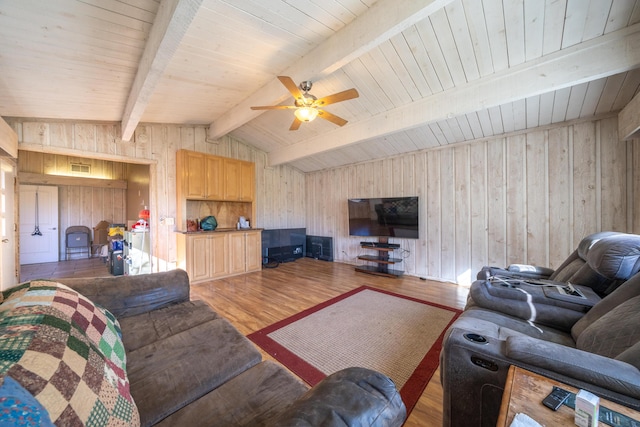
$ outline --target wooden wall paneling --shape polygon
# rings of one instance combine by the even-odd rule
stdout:
[[[441,277],[446,280],[455,281],[456,277],[455,264],[456,260],[455,233],[456,208],[455,163],[454,150],[448,149],[441,151],[440,156],[440,202],[442,215],[440,219],[441,233],[440,247],[441,253]]]
[[[571,221],[571,175],[572,171],[570,159],[568,127],[551,128],[548,132],[548,192],[549,206],[548,210],[549,228],[549,238],[548,242],[549,262],[548,266],[555,268],[559,267],[562,262],[575,248],[569,233]]]
[[[337,215],[339,208],[339,197],[341,190],[340,186],[341,182],[337,177],[337,173],[336,169],[333,169],[328,172],[328,178],[324,187],[327,191],[322,195],[326,205],[325,210],[323,229],[323,235],[336,235],[336,229]]]
[[[256,214],[257,218],[253,218],[252,221],[254,223],[254,227],[262,227],[264,223],[264,206],[266,202],[266,198],[264,196],[264,192],[258,192],[257,189],[260,188],[264,188],[265,184],[265,156],[256,156],[256,173],[255,171],[256,189],[255,201],[256,207]],[[302,214],[305,215],[306,211]]]
[[[196,151],[212,154],[210,150],[214,149],[213,144],[206,142],[206,128],[201,127],[190,128],[193,129],[193,135],[195,147]]]
[[[174,226],[160,224],[160,218],[164,215],[175,219],[177,214],[177,207],[175,203],[177,173],[176,166],[176,154],[180,139],[180,128],[171,126],[168,130],[168,138],[165,147],[154,147],[154,151],[157,150],[163,153],[163,158],[159,156],[156,164],[151,165],[150,176],[155,178],[157,184],[164,176],[164,191],[158,192],[152,192],[157,198],[156,206],[158,206],[157,215],[155,221],[162,233],[156,233],[156,239],[163,239],[166,246],[166,256],[167,270],[175,267],[177,260],[177,244],[175,236],[173,232]],[[158,200],[161,194],[163,200]],[[153,187],[160,186],[158,184]],[[158,253],[164,253],[160,251]]]
[[[427,211],[427,200],[428,196],[427,191],[427,157],[425,152],[414,153],[414,171],[415,193],[419,198],[419,234],[420,238],[415,242],[414,249],[412,254],[413,258],[415,274],[421,277],[425,277],[428,275],[427,266],[429,255],[427,243],[428,234]]]
[[[89,223],[91,224],[90,228],[91,228],[93,234],[93,228],[101,221],[105,220],[102,209],[97,208],[99,205],[100,207],[104,205],[105,194],[105,189],[99,188],[93,188],[91,197],[92,199],[92,204],[95,208],[92,209],[91,216]]]
[[[184,149],[193,151],[197,151],[196,146],[195,135],[195,131],[193,127],[183,126],[185,127],[180,127],[180,144],[179,149]]]
[[[274,196],[268,197],[257,190],[258,214],[258,226],[265,228],[271,228],[272,220],[272,214],[277,211],[273,207],[276,202]],[[272,167],[266,167],[258,175],[262,176],[263,187],[257,187],[260,188],[273,188],[274,184],[273,177],[274,172]],[[258,185],[259,180],[257,182]]]
[[[613,118],[599,120],[599,131],[596,136],[599,140],[599,148],[601,184],[600,188],[601,196],[600,200],[601,222],[601,230],[625,231],[628,229],[627,220],[627,181],[626,143],[618,138],[617,120]]]
[[[95,154],[86,157],[107,158],[115,152],[122,162],[150,164],[152,192],[156,192],[151,216],[175,215],[174,177],[169,176],[175,168],[175,151],[180,148],[200,149],[212,154],[240,156],[256,161],[258,216],[252,224],[273,228],[306,226],[309,234],[329,235],[334,238],[336,260],[351,262],[358,253],[360,237],[348,237],[346,198],[373,197],[384,191],[392,195],[414,193],[421,198],[421,240],[401,243],[412,251],[404,266],[407,273],[454,281],[468,270],[474,275],[484,256],[489,264],[505,265],[509,262],[523,262],[528,254],[538,253],[538,234],[527,238],[527,230],[539,228],[539,221],[533,225],[526,218],[533,215],[527,208],[541,198],[548,197],[548,239],[544,244],[550,263],[564,259],[584,235],[609,227],[626,227],[640,233],[640,221],[634,213],[639,211],[640,157],[637,140],[624,144],[613,144],[616,119],[609,119],[560,124],[549,128],[546,158],[537,151],[540,137],[529,132],[474,142],[467,146],[449,147],[307,174],[286,166],[265,168],[266,155],[230,137],[223,137],[217,144],[207,143],[203,126],[147,125],[149,140],[145,148],[113,138],[114,124],[95,124]],[[50,155],[21,151],[18,168],[40,174],[43,168],[62,169],[78,155],[73,150],[75,134],[92,134],[84,122],[78,130],[72,122],[9,121],[23,144],[39,144],[35,150],[45,152],[53,139],[59,152],[66,148],[74,158],[58,154],[53,162]],[[125,222],[124,210],[115,208],[126,203],[125,190],[91,190],[91,203],[86,205],[86,197],[70,189],[61,199],[61,207],[75,197],[83,199],[82,212],[90,205],[91,216],[85,217],[92,227],[100,220]],[[157,221],[151,227],[156,239],[166,236],[165,242],[156,241],[154,249],[156,260],[163,263],[161,268],[170,268],[175,235],[171,227],[158,228]],[[548,185],[529,189],[527,184],[540,164],[547,170]],[[102,160],[91,162],[96,171],[101,168],[114,176],[124,172],[121,166]],[[100,203],[103,207],[105,219],[94,217]],[[73,218],[67,207],[65,216],[67,223]],[[466,195],[462,203],[456,195],[461,191]]]
[[[526,136],[522,134],[512,136],[507,138],[506,147],[507,152],[506,197],[506,246],[507,264],[527,262],[526,249],[526,207],[525,203],[526,187]]]
[[[337,236],[344,236],[344,238],[336,238],[333,240],[334,248],[334,260],[337,259],[345,261],[343,262],[353,263],[352,257],[354,256],[355,252],[353,252],[349,244],[350,240],[349,235],[348,208],[348,200],[350,197],[350,172],[351,168],[341,168],[339,176],[341,187],[339,210],[339,213],[337,217],[338,224],[337,228],[338,232]]]
[[[427,275],[430,277],[442,277],[441,272],[441,261],[442,257],[441,246],[442,235],[441,234],[441,218],[443,210],[441,208],[440,167],[440,160],[441,150],[431,151],[426,153],[427,167],[426,187],[427,209],[425,214],[426,218],[427,246],[428,257],[427,262]]]
[[[307,220],[306,222],[307,234],[317,235],[318,231],[315,225],[315,221],[317,217],[322,214],[315,212],[318,208],[315,201],[316,194],[314,193],[318,190],[315,184],[315,179],[316,173],[311,173],[306,175],[305,180],[305,194],[306,208]]]
[[[469,286],[476,272],[471,272],[471,253],[472,247],[471,234],[471,191],[470,174],[471,168],[470,147],[467,143],[453,148],[454,174],[454,184],[455,192],[451,195],[453,198],[454,214],[453,216],[455,220],[452,236],[455,242],[454,251],[454,272],[455,282]]]
[[[41,153],[32,153],[35,155],[31,157],[38,157],[41,159],[37,163],[39,168],[37,173],[47,174],[59,172],[59,167],[58,162],[64,160],[57,156],[48,155]]]
[[[137,144],[135,140],[135,133],[131,141],[124,141],[120,139],[116,140],[117,142],[116,153],[118,157],[122,157],[124,159],[139,159],[138,154],[136,151]]]
[[[176,261],[175,250],[172,257],[170,253],[170,246],[175,247],[174,239],[169,236],[169,227],[160,223],[160,217],[173,216],[167,212],[169,206],[175,206],[176,202],[168,204],[169,196],[167,189],[170,177],[170,163],[168,154],[170,142],[169,129],[174,130],[174,137],[178,130],[174,127],[153,125],[150,129],[150,152],[156,163],[150,166],[149,174],[155,178],[153,187],[154,191],[149,191],[149,199],[146,203],[150,211],[149,225],[150,231],[149,235],[152,254],[167,254],[161,259],[155,256],[151,265],[154,271],[166,271],[170,263]],[[175,156],[173,156],[173,182],[175,183]],[[175,185],[171,196],[175,201]],[[129,212],[135,212],[137,208],[129,207]],[[131,220],[138,218],[127,218]],[[175,149],[170,152],[175,153]]]
[[[95,124],[83,123],[78,123],[73,126],[73,149],[80,150],[86,152],[95,152],[96,148],[96,128]]]
[[[116,139],[118,139],[117,126],[114,124],[97,124],[96,127],[96,152],[100,152],[108,154],[113,155],[117,154],[116,149]]]
[[[22,133],[23,137],[22,141],[32,144],[38,144],[44,146],[50,145],[49,134],[49,126],[47,123],[39,122],[24,122],[22,126]]]
[[[488,265],[487,244],[488,246],[488,229],[487,206],[488,185],[487,185],[489,165],[487,159],[487,143],[470,145],[469,160],[469,200],[470,230],[469,238],[471,251],[470,256],[470,279],[474,281],[477,273],[483,266]]]
[[[419,196],[416,180],[415,171],[415,155],[411,154],[399,157],[398,158],[402,176],[401,195],[404,196]],[[404,257],[403,264],[404,264],[403,268],[405,272],[416,276],[416,240],[412,239],[406,239],[402,241],[403,245],[401,246],[409,252],[398,254]]]
[[[526,262],[530,264],[544,266],[548,265],[548,205],[547,162],[546,155],[547,131],[528,132],[526,139],[526,225],[526,251],[527,255]]]
[[[574,248],[578,244],[582,237],[599,230],[601,225],[597,223],[596,188],[596,156],[595,123],[586,122],[573,125],[573,221],[572,228],[574,235]]]
[[[506,246],[507,241],[506,228],[506,153],[506,138],[498,138],[486,142],[486,149],[487,153],[486,158],[487,183],[486,194],[487,205],[486,209],[487,215],[487,264],[490,265],[503,267],[507,265]]]
[[[145,158],[147,159],[152,158],[151,145],[150,141],[152,137],[151,132],[151,125],[138,125],[134,132],[134,141],[133,145],[135,148],[135,157],[140,158]]]
[[[59,254],[58,256],[60,260],[65,260],[65,235],[66,229],[70,223],[69,213],[73,210],[69,208],[69,200],[71,200],[69,193],[70,187],[58,187],[58,191],[59,229],[58,233],[59,239]]]

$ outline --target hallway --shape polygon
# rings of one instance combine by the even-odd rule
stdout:
[[[20,282],[30,281],[36,279],[52,279],[74,277],[95,277],[110,276],[105,261],[100,256],[87,259],[83,259],[46,263],[21,265],[20,270]]]

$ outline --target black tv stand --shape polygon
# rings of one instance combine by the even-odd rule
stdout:
[[[396,278],[403,275],[403,271],[390,268],[390,266],[402,262],[402,258],[394,258],[389,256],[389,254],[401,246],[397,244],[389,244],[387,238],[380,238],[378,242],[360,242],[362,248],[369,249],[374,249],[378,251],[378,255],[362,255],[358,256],[358,259],[377,264],[375,265],[364,265],[355,267],[355,271],[364,273]]]
[[[365,241],[360,243],[363,248],[375,247],[373,248],[390,248],[395,249],[400,248],[400,244],[396,244],[381,242],[367,242]]]

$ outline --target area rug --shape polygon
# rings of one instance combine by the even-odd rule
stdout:
[[[363,286],[313,307],[249,335],[251,340],[309,384],[313,386],[329,374],[350,366],[361,366],[379,371],[390,377],[398,388],[409,413],[414,407],[439,364],[439,356],[445,331],[460,314],[460,310],[389,292]]]

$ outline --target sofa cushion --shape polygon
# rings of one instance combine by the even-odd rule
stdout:
[[[268,419],[281,413],[306,392],[309,388],[280,365],[270,361],[264,361],[232,379],[213,391],[209,393],[160,422],[156,427],[183,426],[197,427],[213,425],[211,420],[215,420],[217,425],[228,427],[247,426],[256,427],[263,426]]]
[[[142,314],[119,319],[121,329],[123,333],[123,343],[127,351],[132,351],[179,333],[219,317],[220,316],[203,301],[189,301],[160,309],[153,310]]]
[[[11,409],[14,404],[22,404],[35,411],[35,415],[58,425],[139,425],[139,414],[131,396],[127,377],[125,352],[120,336],[119,324],[111,313],[95,305],[82,295],[59,283],[39,280],[25,283],[2,293],[0,309],[0,412]],[[28,392],[38,402],[25,398]]]
[[[131,351],[127,351],[128,363],[128,373],[131,385],[131,393],[137,404],[142,426],[152,425],[218,387],[237,375],[260,362],[262,354],[224,318],[216,318]]]
[[[615,358],[622,353],[640,341],[640,308],[640,295],[622,303],[607,313],[591,324],[581,333],[576,341],[576,347],[587,352],[598,354],[606,357]],[[637,366],[640,361],[635,360],[633,364]]]

